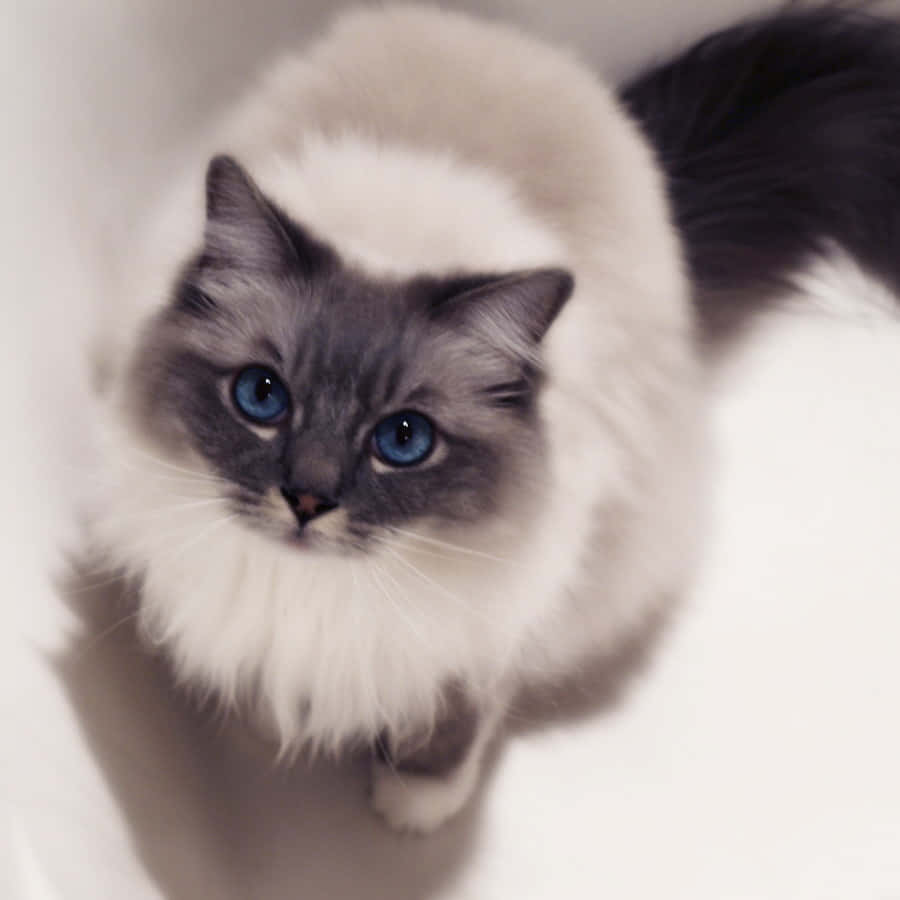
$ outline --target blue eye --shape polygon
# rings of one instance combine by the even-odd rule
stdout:
[[[233,386],[233,400],[238,410],[253,421],[264,424],[273,424],[285,413],[289,405],[288,391],[275,373],[261,366],[249,366],[238,373]]]
[[[434,429],[429,420],[416,412],[403,411],[388,416],[376,425],[373,436],[374,447],[378,457],[387,464],[398,467],[412,466],[425,460],[432,451],[434,444]]]

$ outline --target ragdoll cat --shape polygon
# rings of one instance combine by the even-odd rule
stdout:
[[[696,61],[684,86],[677,68],[654,72],[625,91],[625,101],[657,143],[665,168],[696,161],[693,181],[672,181],[676,220],[684,227],[696,293],[689,286],[660,164],[632,119],[591,72],[568,54],[504,27],[433,9],[401,7],[346,14],[312,49],[276,68],[209,143],[209,151],[187,175],[129,268],[127,305],[136,320],[110,405],[109,490],[97,530],[113,561],[140,579],[140,624],[165,649],[179,679],[241,709],[287,753],[365,745],[373,750],[373,805],[394,827],[428,832],[462,808],[476,785],[485,749],[517,691],[556,682],[632,638],[689,577],[696,550],[703,466],[700,361],[703,339],[726,331],[715,308],[743,309],[742,278],[752,290],[787,273],[828,229],[811,212],[775,251],[763,229],[741,231],[736,188],[706,188],[703,151],[713,155],[711,177],[729,173],[728,90]],[[702,126],[719,115],[719,131],[706,136]],[[749,137],[770,146],[750,121]],[[769,269],[752,270],[756,252]]]

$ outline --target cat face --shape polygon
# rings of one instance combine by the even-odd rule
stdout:
[[[511,497],[530,490],[541,463],[541,428],[535,400],[540,385],[538,344],[572,291],[573,277],[558,268],[506,274],[376,279],[354,269],[265,198],[235,161],[217,156],[207,173],[207,217],[203,248],[183,269],[169,305],[152,321],[141,342],[129,379],[134,422],[160,451],[177,460],[202,461],[243,523],[303,549],[348,552],[363,550],[388,532],[426,521],[432,525],[468,526],[505,513]]]

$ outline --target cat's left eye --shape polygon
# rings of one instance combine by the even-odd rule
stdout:
[[[383,462],[394,467],[404,467],[416,465],[424,461],[432,452],[435,442],[434,427],[426,417],[418,413],[410,411],[402,411],[382,419],[375,427],[372,439],[373,446],[376,456]]]
[[[245,368],[239,372],[234,381],[232,391],[233,401],[238,410],[251,420],[259,424],[269,425],[276,424],[285,414],[290,404],[290,397],[287,389],[275,373],[266,367],[254,365]]]

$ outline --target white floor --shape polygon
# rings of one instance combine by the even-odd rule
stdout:
[[[531,729],[508,741],[475,808],[435,837],[421,842],[392,836],[367,812],[362,769],[353,766],[279,772],[196,716],[170,691],[165,674],[136,648],[110,601],[115,585],[81,590],[68,607],[52,577],[64,564],[59,548],[78,531],[66,510],[91,488],[83,476],[90,451],[90,403],[82,361],[103,263],[133,222],[143,194],[191,135],[274,49],[296,43],[327,6],[284,0],[263,4],[35,0],[23,9],[3,0],[0,48],[4,109],[0,361],[4,406],[0,459],[0,635],[0,781],[6,806],[0,832],[0,898],[365,898],[504,900],[531,898],[858,900],[900,898],[900,425],[900,324],[832,316],[791,316],[766,328],[718,379],[714,412],[719,451],[711,544],[696,587],[645,673],[621,703],[599,715]],[[758,4],[623,2],[550,4],[504,0],[489,9],[574,41],[615,75]],[[76,627],[76,614],[87,620],[88,637]]]

